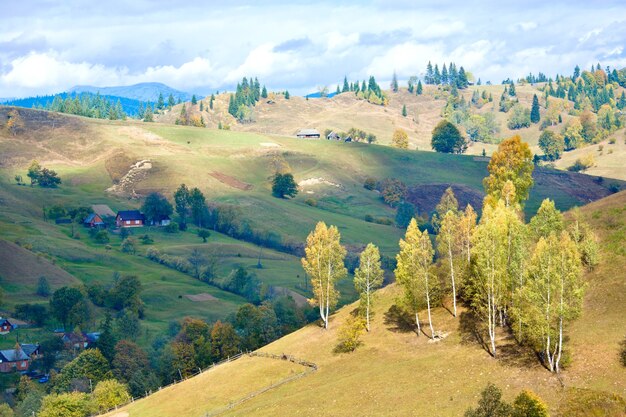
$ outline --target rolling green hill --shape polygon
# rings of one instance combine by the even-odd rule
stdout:
[[[310,325],[265,347],[261,351],[279,355],[292,355],[316,363],[318,371],[259,394],[218,415],[254,416],[299,415],[305,416],[340,415],[456,416],[477,402],[480,392],[489,381],[502,388],[505,400],[511,400],[521,389],[532,389],[548,403],[552,416],[625,415],[624,401],[611,396],[626,397],[626,373],[619,361],[619,344],[622,339],[626,297],[626,284],[623,273],[625,262],[626,191],[582,207],[583,217],[590,223],[600,238],[602,261],[594,271],[584,276],[588,285],[582,317],[572,325],[568,333],[573,362],[561,375],[561,382],[540,365],[533,354],[521,348],[505,332],[498,335],[498,348],[501,353],[497,361],[491,358],[465,329],[463,312],[457,320],[448,311],[436,308],[433,319],[437,327],[449,334],[444,340],[434,343],[404,328],[392,308],[400,290],[393,284],[378,292],[372,331],[362,336],[363,345],[351,354],[333,353],[339,329],[356,305],[346,306],[332,316],[329,330],[325,331],[316,325]],[[237,401],[259,391],[255,381],[272,376],[265,386],[284,380],[289,375],[276,373],[276,362],[253,357],[231,363],[188,380],[111,413],[107,417],[202,416],[223,409],[224,403]]]
[[[119,235],[112,234],[109,250],[93,241],[84,230],[80,230],[80,239],[71,239],[69,226],[43,221],[42,207],[107,204],[115,210],[140,207],[142,196],[157,190],[171,199],[173,191],[182,183],[201,189],[209,201],[235,205],[254,230],[274,232],[298,248],[319,219],[338,226],[344,243],[354,254],[370,241],[376,243],[386,256],[394,256],[402,231],[396,227],[364,221],[366,216],[393,219],[395,211],[383,203],[378,192],[364,189],[363,182],[368,176],[380,180],[392,177],[402,179],[419,197],[416,202],[421,215],[427,216],[440,197],[440,191],[432,192],[433,185],[453,184],[480,197],[487,163],[483,158],[401,150],[385,146],[302,140],[280,136],[149,123],[95,120],[40,111],[19,109],[25,125],[14,134],[0,129],[0,235],[3,240],[17,242],[32,255],[47,259],[83,283],[97,282],[107,284],[113,281],[113,271],[138,275],[144,284],[143,298],[147,308],[144,341],[167,327],[169,323],[190,314],[210,321],[225,317],[246,300],[151,261],[144,257],[147,247],[140,245],[138,255],[121,253]],[[233,269],[242,266],[255,274],[265,283],[309,296],[298,256],[266,249],[214,232],[204,245],[191,228],[191,232],[170,234],[154,229],[145,230],[155,239],[154,247],[169,255],[188,256],[193,249],[214,253],[219,258],[218,278],[223,280]],[[610,181],[598,182],[595,177],[540,168],[526,210],[530,216],[545,196],[554,199],[561,210],[609,195]],[[58,172],[64,182],[59,188],[49,189],[17,185],[13,178],[17,173],[26,178],[26,169],[32,159]],[[270,180],[277,164],[290,167],[302,191],[294,200],[284,200],[271,197]],[[38,301],[31,286],[10,286],[11,275],[0,271],[7,295],[7,310],[19,302]],[[346,280],[340,287],[344,302],[351,301],[355,293],[351,284]],[[20,252],[3,252],[4,264],[20,262]],[[219,301],[193,301],[187,297],[205,293],[215,296]],[[131,164],[144,160],[144,169],[131,169]],[[10,108],[0,107],[0,117],[3,121]],[[260,254],[264,268],[255,268]],[[39,272],[33,272],[30,280],[36,279]]]

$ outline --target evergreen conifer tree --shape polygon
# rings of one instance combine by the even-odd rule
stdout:
[[[533,97],[532,106],[531,110],[530,117],[531,122],[536,124],[540,121],[540,117],[539,104],[538,98],[536,94],[534,94]]]
[[[346,92],[351,91],[350,87],[347,80],[347,76],[345,76],[344,79],[342,92]]]
[[[416,89],[416,93],[417,95],[421,95],[423,91],[423,87],[421,81],[422,80],[418,81],[418,84]]]

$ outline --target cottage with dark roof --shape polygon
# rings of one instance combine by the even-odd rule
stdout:
[[[138,210],[127,210],[123,211],[118,211],[116,218],[116,226],[121,228],[122,227],[140,227],[144,226],[145,216]]]
[[[0,373],[5,373],[17,371],[27,371],[30,364],[30,359],[28,355],[23,351],[18,344],[15,349],[4,350],[0,350]]]
[[[43,356],[39,344],[25,343],[21,344],[20,345],[21,349],[31,360],[35,360],[40,358]]]
[[[0,334],[5,335],[3,334],[8,334],[14,327],[13,325],[8,319],[0,318]]]

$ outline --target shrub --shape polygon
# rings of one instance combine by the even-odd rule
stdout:
[[[622,342],[621,341],[621,346],[620,359],[622,366],[626,367],[626,336]]]
[[[369,177],[367,178],[366,178],[363,185],[365,189],[369,190],[373,190],[376,188],[377,182],[375,178]]]
[[[585,156],[577,159],[574,163],[574,164],[568,167],[567,170],[570,171],[576,172],[583,171],[593,166],[594,166],[595,162],[593,155],[589,154]]]
[[[608,188],[611,193],[616,193],[620,191],[620,185],[615,183],[611,183]]]
[[[549,417],[548,409],[545,403],[535,394],[532,391],[524,390],[515,398],[513,405],[513,411],[510,417]]]
[[[365,328],[365,326],[363,318],[359,316],[358,317],[350,316],[344,323],[339,332],[338,343],[335,348],[335,352],[340,353],[346,353],[353,352],[361,343],[360,338]]]
[[[613,137],[614,138],[610,138],[608,143],[610,144],[614,144],[616,143],[616,139]]]
[[[154,243],[154,239],[152,237],[147,234],[145,234],[140,238],[142,242],[142,244],[146,245]]]
[[[164,231],[167,233],[176,233],[179,231],[179,227],[177,223],[172,221],[171,223],[164,227]]]
[[[379,185],[382,196],[385,203],[393,207],[398,203],[404,199],[407,191],[406,185],[402,181],[392,178],[388,178],[390,179],[386,179],[381,183]]]
[[[135,254],[136,252],[136,247],[137,243],[136,239],[132,238],[133,237],[129,237],[125,239],[124,239],[121,245],[121,248],[122,252],[131,254]]]
[[[364,216],[364,220],[367,222],[374,222],[374,218],[371,214],[367,214]]]
[[[316,199],[311,198],[307,198],[304,202],[309,206],[313,207],[317,207],[318,203]]]
[[[530,118],[530,110],[519,105],[512,106],[513,107],[507,123],[508,128],[513,130],[518,129],[529,127],[531,123]]]
[[[94,236],[94,238],[97,243],[101,243],[104,244],[109,243],[110,240],[108,232],[105,230],[101,230],[97,232],[96,232]]]
[[[474,409],[470,408],[465,413],[465,417],[509,417],[511,413],[511,406],[502,400],[502,393],[500,389],[493,384],[489,383],[485,389],[481,392],[481,396],[477,408]]]

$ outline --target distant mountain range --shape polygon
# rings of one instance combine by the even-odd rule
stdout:
[[[98,93],[109,96],[122,97],[143,102],[157,102],[160,93],[162,94],[166,103],[170,93],[176,101],[180,100],[184,102],[192,99],[192,94],[178,90],[161,83],[151,82],[149,83],[141,83],[129,86],[122,86],[100,87],[85,85],[80,85],[72,87],[68,92],[71,93],[90,93],[94,94]]]
[[[95,96],[95,94],[86,92],[82,93],[69,93],[65,92],[60,94],[41,96],[29,97],[17,99],[0,99],[0,104],[28,108],[36,108],[49,109],[50,106],[57,97],[61,99],[80,97],[84,95]],[[119,96],[103,95],[101,93],[100,97],[114,105],[119,101],[125,114],[129,116],[134,117],[138,114],[140,105],[143,103],[144,107],[149,103],[153,106],[156,104],[152,101],[146,102]]]

